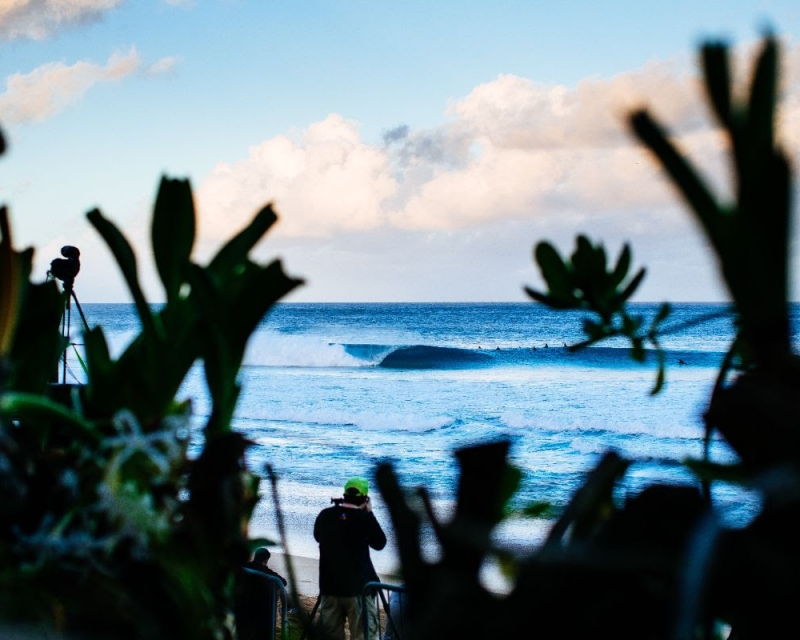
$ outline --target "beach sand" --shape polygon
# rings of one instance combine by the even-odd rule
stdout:
[[[313,611],[318,597],[318,559],[309,557],[290,555],[294,575],[295,585],[299,599],[293,606],[299,605],[309,616]],[[290,579],[287,563],[289,557],[282,553],[272,551],[268,566],[288,580]],[[289,620],[293,628],[302,628],[304,621],[295,610],[289,614]],[[379,573],[379,580],[384,583],[391,584],[402,584],[399,576],[383,574]],[[382,607],[380,613],[382,629],[386,628],[386,614]],[[291,581],[287,589],[291,597]],[[350,638],[349,629],[346,633],[346,638]]]
[[[318,559],[293,555],[291,559],[297,592],[301,595],[314,596],[318,595]],[[272,552],[269,562],[269,567],[284,577],[289,580],[290,576],[287,564],[287,556],[279,552]],[[402,584],[399,576],[379,573],[379,581],[390,584]]]

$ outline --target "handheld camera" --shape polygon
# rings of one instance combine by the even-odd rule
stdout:
[[[360,507],[364,506],[369,500],[369,496],[346,496],[339,498],[331,498],[331,502],[337,506],[341,506],[344,502],[345,503]]]

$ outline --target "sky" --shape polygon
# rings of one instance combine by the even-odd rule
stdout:
[[[287,273],[306,282],[286,299],[307,302],[525,301],[524,285],[542,286],[531,252],[544,239],[569,254],[580,232],[603,244],[612,259],[629,241],[636,265],[649,270],[636,301],[719,301],[728,299],[704,239],[679,197],[626,127],[626,113],[643,106],[666,125],[723,199],[731,197],[723,140],[704,103],[697,67],[698,46],[709,39],[727,41],[735,52],[736,82],[745,87],[754,50],[768,28],[781,39],[782,80],[779,138],[796,167],[800,164],[800,4],[795,0],[549,0],[403,0],[0,0],[0,123],[10,148],[0,160],[0,203],[9,206],[15,247],[35,247],[34,280],[42,279],[64,244],[80,248],[82,266],[74,287],[80,302],[128,302],[131,298],[108,250],[85,216],[95,206],[118,225],[136,250],[141,281],[150,302],[164,300],[149,249],[151,210],[161,175],[191,180],[199,227],[193,257],[203,264],[267,202],[272,202],[280,219],[251,255],[262,264],[280,258]],[[800,279],[793,268],[792,298],[800,301]],[[791,251],[800,265],[800,241],[794,232]]]

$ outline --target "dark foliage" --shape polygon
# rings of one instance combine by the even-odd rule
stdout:
[[[32,250],[14,251],[6,209],[0,210],[0,546],[0,617],[40,623],[57,630],[120,638],[220,639],[231,636],[230,613],[235,570],[249,557],[247,526],[258,497],[258,480],[243,464],[247,441],[229,426],[239,393],[237,378],[247,341],[272,305],[301,282],[285,275],[279,262],[260,266],[247,255],[277,219],[268,205],[204,267],[190,261],[195,235],[195,213],[188,181],[162,179],[153,214],[152,249],[167,301],[158,313],[152,312],[139,286],[135,253],[116,226],[95,209],[87,217],[105,240],[120,267],[138,311],[142,331],[119,357],[111,357],[102,327],[91,328],[84,334],[87,385],[50,385],[51,377],[66,346],[59,324],[69,299],[69,289],[60,290],[55,279],[38,285],[30,281]],[[187,455],[191,407],[174,399],[191,366],[202,359],[213,407],[203,430],[202,451],[194,460]]]
[[[758,59],[748,99],[738,102],[732,96],[727,47],[714,42],[701,49],[709,100],[729,140],[737,190],[735,203],[717,203],[697,172],[646,110],[630,115],[632,132],[655,154],[701,224],[715,252],[733,301],[739,333],[722,367],[706,413],[706,441],[716,429],[741,458],[737,465],[718,465],[707,459],[685,462],[699,476],[697,485],[651,485],[617,505],[612,490],[630,463],[611,451],[602,459],[556,521],[545,543],[528,557],[511,559],[516,571],[514,587],[507,597],[492,596],[478,582],[476,569],[489,554],[500,554],[489,542],[508,494],[501,488],[512,471],[506,460],[508,443],[491,444],[458,452],[461,477],[456,514],[448,524],[437,523],[429,508],[443,553],[440,563],[425,562],[420,551],[420,515],[412,509],[389,464],[378,469],[377,481],[390,508],[411,600],[411,616],[415,638],[471,637],[612,638],[692,639],[717,637],[721,622],[730,626],[735,639],[782,637],[796,626],[794,607],[800,597],[800,468],[800,363],[791,350],[787,293],[791,174],[787,158],[773,139],[778,45],[767,36]],[[644,277],[644,269],[629,277],[631,253],[625,245],[615,265],[609,268],[603,247],[579,235],[573,256],[564,260],[550,243],[538,243],[534,253],[548,291],[527,291],[537,301],[556,309],[586,310],[586,341],[572,348],[582,348],[614,335],[630,339],[633,357],[641,359],[645,343],[659,351],[659,332],[670,311],[666,304],[650,322],[631,313],[625,305]],[[707,486],[718,479],[733,480],[762,491],[763,509],[752,522],[740,529],[725,529],[719,522]],[[662,357],[654,393],[665,381]]]

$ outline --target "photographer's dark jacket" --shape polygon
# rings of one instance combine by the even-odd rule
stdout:
[[[319,587],[321,594],[335,596],[359,596],[366,582],[377,581],[378,577],[371,560],[369,549],[381,550],[385,547],[387,539],[374,514],[365,510],[337,505],[325,509],[318,515],[314,527],[314,537],[320,546]]]

